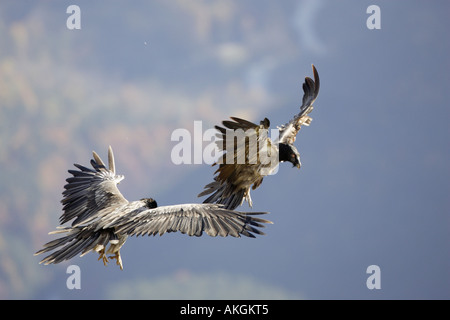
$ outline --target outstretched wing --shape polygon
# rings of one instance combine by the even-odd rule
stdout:
[[[320,85],[320,81],[318,73],[314,65],[312,65],[313,72],[314,76],[314,80],[308,77],[305,78],[305,82],[303,84],[303,89],[304,93],[302,102],[302,106],[300,108],[300,112],[289,122],[279,127],[279,138],[278,142],[283,143],[289,144],[293,144],[295,140],[296,136],[302,125],[308,126],[312,120],[308,115],[313,109],[313,104],[317,97],[319,93]]]
[[[249,237],[255,237],[254,234],[258,234],[263,235],[264,233],[258,229],[264,227],[263,223],[271,223],[273,222],[253,216],[256,215],[265,214],[265,212],[260,212],[244,213],[228,210],[217,204],[184,204],[158,207],[149,209],[140,203],[143,201],[137,201],[130,204],[128,212],[118,217],[104,218],[101,223],[101,228],[115,228],[116,234],[129,235],[154,235],[180,231],[182,233],[191,236],[201,236],[203,232],[211,236],[220,236],[224,237],[229,235],[235,237],[242,235]]]
[[[62,201],[64,213],[60,216],[60,223],[62,224],[74,219],[72,226],[77,226],[83,223],[94,220],[98,217],[112,212],[121,206],[128,203],[116,186],[124,177],[115,173],[115,168],[113,152],[111,147],[109,147],[108,154],[109,169],[107,169],[104,163],[94,150],[93,155],[94,159],[91,160],[92,169],[77,164],[73,164],[80,170],[67,170],[74,176],[65,180],[68,182],[64,187],[63,197]]]
[[[227,120],[223,122],[224,127],[214,126],[218,131],[216,143],[220,151],[225,152],[216,164],[219,163],[219,167],[215,173],[216,175],[213,182],[205,186],[205,190],[198,195],[200,197],[206,195],[211,194],[203,203],[216,203],[225,205],[226,208],[232,210],[241,204],[244,198],[248,201],[251,207],[251,200],[249,192],[251,186],[254,189],[260,185],[264,177],[272,172],[278,163],[278,147],[268,136],[268,131],[270,124],[269,120],[266,118],[258,125],[240,118],[231,117],[232,121]]]

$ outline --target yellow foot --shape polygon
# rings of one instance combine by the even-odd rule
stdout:
[[[108,266],[107,265],[109,262],[108,258],[105,254],[105,250],[103,249],[99,251],[99,256],[98,260],[102,259],[102,260],[104,264],[104,266]]]
[[[116,259],[116,264],[119,265],[121,270],[123,270],[123,266],[121,257],[119,252],[116,252],[114,256],[109,256],[110,259]]]

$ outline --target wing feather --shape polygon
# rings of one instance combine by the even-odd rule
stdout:
[[[123,179],[123,176],[115,174],[114,156],[110,146],[108,152],[109,169],[107,169],[103,161],[95,151],[93,153],[93,158],[91,162],[93,169],[77,164],[74,165],[80,170],[71,170],[67,171],[73,176],[66,179],[67,184],[64,187],[62,203],[64,211],[60,218],[61,225],[73,219],[72,226],[77,226],[94,220],[117,209],[117,208],[128,203],[119,190],[116,185]]]
[[[300,108],[300,112],[289,122],[279,127],[279,139],[277,142],[290,144],[294,143],[296,136],[302,125],[308,126],[312,120],[308,115],[313,109],[313,104],[318,96],[320,88],[320,81],[319,76],[317,70],[314,65],[312,65],[314,80],[308,77],[306,77],[302,87],[304,92],[302,101],[302,105]]]
[[[117,233],[131,235],[162,235],[167,232],[179,232],[193,236],[201,236],[204,232],[211,236],[227,236],[240,237],[240,235],[253,236],[253,234],[265,234],[257,228],[263,228],[264,224],[271,223],[270,221],[253,216],[260,214],[265,214],[265,212],[260,212],[244,213],[225,209],[221,206],[216,204],[185,204],[159,207],[150,209],[144,206],[138,207],[133,203],[129,203],[136,209],[129,211],[123,215],[104,224],[101,228],[109,228],[114,227]]]

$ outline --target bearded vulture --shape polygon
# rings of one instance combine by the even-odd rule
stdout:
[[[46,264],[56,264],[70,259],[79,254],[83,256],[92,251],[97,252],[105,265],[112,259],[116,259],[116,263],[123,269],[120,251],[128,236],[153,235],[179,231],[190,236],[201,236],[203,231],[210,236],[229,236],[238,237],[242,235],[255,238],[254,234],[264,235],[259,229],[272,222],[254,216],[267,213],[257,212],[246,213],[229,210],[218,204],[183,204],[158,207],[156,201],[150,198],[145,198],[138,201],[128,202],[120,192],[116,185],[125,177],[116,174],[112,148],[109,147],[108,154],[109,170],[105,165],[97,153],[93,152],[92,169],[77,164],[73,164],[80,170],[71,170],[67,171],[74,177],[67,178],[62,201],[64,211],[60,218],[61,225],[72,220],[71,226],[61,226],[49,234],[64,234],[61,238],[56,239],[45,244],[43,249],[36,252],[35,256],[50,251],[54,251],[40,262]],[[107,254],[113,254],[107,258]]]
[[[213,203],[225,205],[227,209],[233,210],[246,200],[251,208],[252,204],[250,193],[250,188],[255,189],[262,183],[264,177],[274,172],[280,162],[290,162],[294,167],[301,168],[300,155],[293,143],[302,125],[308,126],[313,119],[307,115],[313,110],[313,104],[319,94],[320,82],[316,68],[312,65],[314,80],[306,76],[303,86],[304,94],[300,111],[291,121],[277,128],[277,138],[273,140],[268,137],[270,122],[266,117],[259,125],[240,118],[231,117],[232,121],[227,120],[222,122],[224,127],[214,126],[218,130],[216,142],[218,149],[224,153],[214,165],[219,164],[219,168],[216,170],[214,180],[205,186],[199,197],[210,195],[203,203]]]

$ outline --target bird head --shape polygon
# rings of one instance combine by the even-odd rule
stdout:
[[[150,198],[144,198],[140,200],[143,201],[144,201],[147,208],[152,209],[157,207],[157,203],[154,199]]]
[[[279,158],[280,162],[282,162],[287,161],[292,163],[294,168],[295,167],[296,167],[300,169],[301,166],[300,155],[298,151],[294,145],[290,144],[280,143],[279,146]]]

